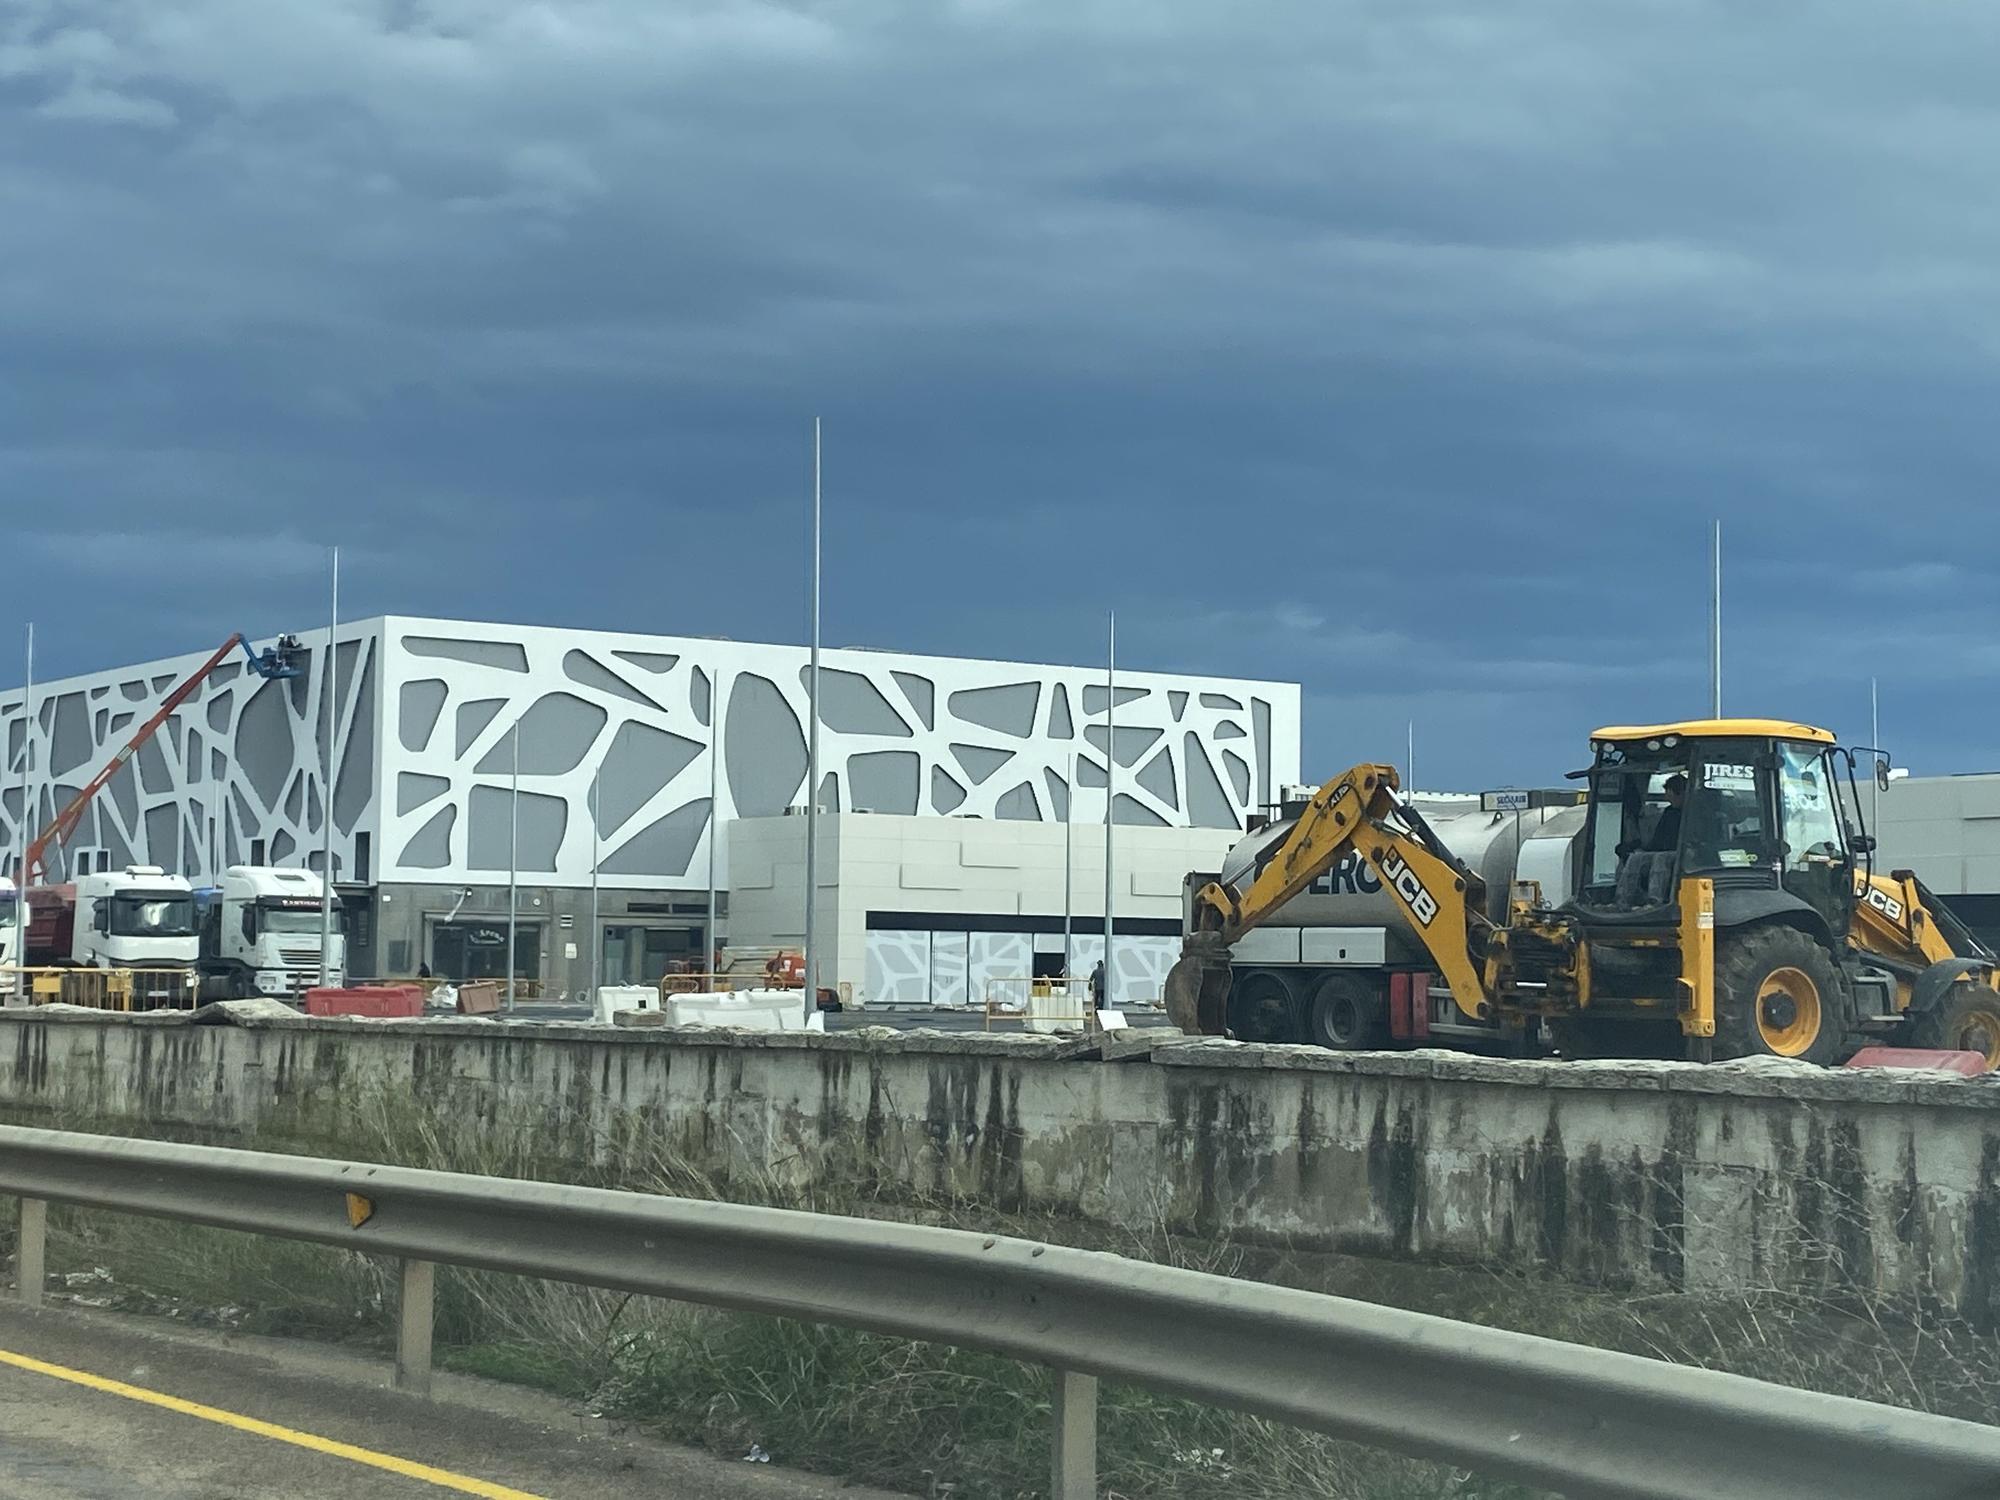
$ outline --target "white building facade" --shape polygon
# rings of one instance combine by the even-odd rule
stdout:
[[[115,776],[48,873],[61,880],[85,869],[151,862],[208,881],[231,862],[318,866],[330,808],[335,875],[352,910],[356,972],[492,972],[510,869],[518,885],[517,970],[564,994],[587,987],[594,952],[581,893],[600,884],[598,958],[636,972],[703,943],[661,937],[701,927],[710,875],[728,893],[731,821],[774,818],[805,802],[807,653],[797,646],[390,616],[341,626],[334,673],[334,750],[330,776],[322,766],[326,631],[299,633],[309,664],[300,679],[264,682],[228,661]],[[840,649],[822,653],[821,807],[835,813],[1049,825],[1103,823],[1109,761],[1115,822],[1134,831],[1189,828],[1231,832],[1299,773],[1299,690],[1295,684],[1158,674],[1120,674],[1114,738],[1107,737],[1104,670]],[[28,830],[40,828],[207,654],[196,653],[37,686],[25,716],[20,689],[0,694],[0,740],[7,757],[0,826],[10,861],[19,844],[25,755]]]
[[[1087,976],[1104,955],[1105,844],[1103,824],[1021,823],[962,817],[902,816],[846,812],[822,817],[815,964],[869,1003],[963,1005],[1020,999],[1032,977]],[[1117,825],[1111,864],[1114,926],[1107,995],[1114,1004],[1144,1004],[1160,1000],[1167,970],[1180,953],[1184,881],[1189,871],[1216,871],[1240,833],[1225,829]],[[739,820],[729,825],[732,931],[764,934],[786,947],[803,943],[805,844],[802,816]]]

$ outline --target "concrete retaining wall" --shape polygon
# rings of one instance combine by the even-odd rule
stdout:
[[[825,1183],[899,1201],[962,1198],[1016,1211],[1059,1211],[1118,1226],[1239,1235],[1370,1254],[1543,1270],[1599,1284],[1668,1289],[1868,1287],[1924,1299],[1990,1327],[2000,1323],[2000,1081],[1765,1065],[1519,1063],[1437,1052],[1343,1055],[1313,1049],[1138,1035],[1097,1045],[1059,1038],[913,1033],[666,1033],[474,1022],[392,1023],[275,1019],[224,1024],[0,1011],[0,1108],[16,1120],[352,1154],[360,1110],[406,1108],[591,1178],[667,1156],[727,1185]]]

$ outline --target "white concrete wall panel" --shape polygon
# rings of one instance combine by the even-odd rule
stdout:
[[[967,980],[969,1003],[977,1007],[985,1003],[990,989],[996,999],[1020,999],[1024,987],[1020,982],[1032,974],[1032,939],[1029,933],[1003,932],[971,932],[968,938]],[[998,983],[1007,980],[1018,981],[1012,984]]]
[[[932,933],[926,930],[880,930],[866,933],[864,981],[861,998],[867,1004],[928,1004],[932,994]]]
[[[602,878],[624,888],[692,890],[704,887],[714,823],[776,813],[804,802],[806,652],[800,647],[389,616],[342,627],[334,818],[337,874],[355,877],[355,836],[370,836],[370,880],[478,885],[502,880],[515,842],[523,874],[558,884],[586,885],[592,862],[593,789]],[[1072,754],[1077,757],[1076,820],[1102,822],[1107,747],[1116,763],[1118,820],[1151,828],[1232,826],[1299,774],[1299,694],[1297,685],[1134,673],[1120,677],[1116,744],[1106,742],[1102,670],[832,649],[823,656],[822,745],[826,805],[849,810],[1053,823],[1069,813]],[[314,659],[306,679],[265,685],[230,661],[98,798],[73,846],[207,877],[263,839],[271,863],[317,863],[324,792],[317,763],[321,632],[301,634]],[[21,756],[30,757],[29,830],[43,824],[203,657],[200,653],[37,686],[33,725],[24,720],[20,690],[0,694],[0,745],[6,751],[0,834],[11,848],[21,819]],[[927,878],[957,906],[990,879],[995,889],[1022,880],[1004,838],[901,868],[913,908]],[[715,849],[719,880],[729,888],[726,841]],[[519,748],[519,802],[510,792]]]
[[[50,852],[47,874],[51,880],[70,879],[83,863],[153,863],[203,882],[218,879],[223,865],[249,860],[253,840],[263,840],[267,862],[320,868],[326,797],[320,751],[326,631],[298,632],[307,655],[305,676],[266,682],[251,672],[239,651],[228,657],[121,769],[84,814],[67,849]],[[19,840],[24,752],[29,780],[28,833],[38,832],[159,708],[169,694],[212,654],[212,650],[35,685],[33,723],[25,721],[20,687],[0,694],[0,745],[5,747],[4,793],[0,796],[0,847],[11,861]],[[336,876],[349,879],[355,871],[356,836],[370,836],[373,879],[381,875],[379,751],[382,727],[380,622],[358,622],[339,633],[332,803]]]
[[[521,740],[522,868],[579,884],[589,878],[591,782],[598,776],[602,872],[623,887],[695,888],[706,883],[713,779],[719,820],[775,815],[804,802],[807,653],[801,647],[391,617],[383,622],[384,694],[398,727],[382,744],[383,835],[378,844],[382,878],[418,882],[490,881],[494,848],[504,848],[515,726]],[[1105,696],[1101,670],[831,649],[822,663],[823,806],[839,810],[1054,822],[1068,809],[1071,753],[1078,755],[1078,821],[1104,818]],[[1143,826],[1232,826],[1298,774],[1299,708],[1296,685],[1131,673],[1120,678],[1116,744],[1118,819]],[[900,867],[904,887],[963,890],[977,851],[948,865],[916,859]],[[717,851],[718,878],[729,887],[727,840]]]
[[[1962,776],[1898,780],[1877,795],[1865,785],[1861,793],[1864,810],[1879,801],[1877,833],[1881,844],[1875,862],[1878,870],[1911,868],[1940,895],[2000,895],[2000,773]]]
[[[971,1001],[968,979],[969,940],[966,932],[934,931],[931,935],[931,981],[930,1000],[937,1005],[964,1006]]]

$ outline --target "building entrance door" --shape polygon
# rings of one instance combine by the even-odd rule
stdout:
[[[605,924],[603,931],[603,983],[607,985],[653,985],[667,972],[668,966],[699,956],[701,947],[699,929],[688,927],[661,927],[626,924]]]
[[[505,920],[440,922],[433,927],[431,937],[431,968],[435,976],[455,983],[483,979],[505,979],[507,931]],[[515,978],[534,979],[540,974],[541,936],[539,924],[517,923],[515,938]]]

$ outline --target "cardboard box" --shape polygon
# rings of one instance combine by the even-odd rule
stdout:
[[[460,1014],[481,1015],[496,1013],[500,1008],[500,992],[498,984],[489,980],[462,984],[457,987],[457,1009]]]

